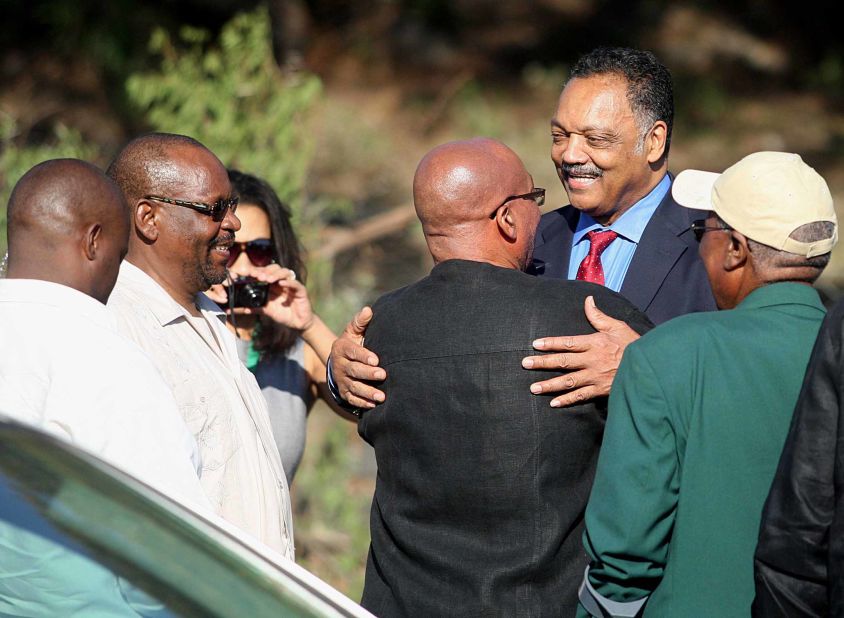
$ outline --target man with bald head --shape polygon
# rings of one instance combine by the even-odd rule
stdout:
[[[42,162],[22,177],[14,189],[8,207],[9,278],[42,280],[62,284],[90,296],[104,305],[115,283],[120,262],[126,251],[129,230],[126,209],[118,189],[93,165],[78,160],[64,159]]]
[[[571,204],[544,214],[538,227],[534,257],[527,271],[539,276],[600,282],[626,297],[658,324],[678,315],[716,309],[714,299],[689,225],[700,215],[678,206],[671,197],[668,164],[674,114],[673,85],[670,72],[651,52],[627,48],[597,48],[578,58],[562,91],[551,124],[551,157]],[[561,408],[586,399],[608,395],[625,347],[638,336],[621,322],[606,319],[588,306],[585,312],[601,324],[599,332],[581,337],[546,337],[534,343],[545,354],[523,358],[523,366],[535,370],[536,380],[530,387],[533,393],[556,393],[549,405]],[[330,360],[329,385],[337,401],[368,410],[385,397],[376,385],[386,373],[375,355],[357,345],[368,321],[369,309],[365,307],[333,345]],[[546,379],[545,370],[568,369],[564,375]]]
[[[127,249],[129,226],[126,205],[117,187],[97,167],[75,159],[44,161],[27,172],[16,184],[8,205],[8,277],[0,280],[0,414],[37,427],[89,451],[178,500],[201,509],[209,507],[198,478],[199,457],[196,443],[180,416],[171,392],[149,359],[136,345],[120,336],[104,305],[117,279],[119,266]],[[26,607],[31,615],[133,615],[113,575],[71,551],[60,549],[21,522],[21,527],[0,524],[0,615]]]
[[[605,418],[605,399],[575,406],[560,414],[548,414],[548,398],[530,395],[531,373],[521,368],[521,359],[535,338],[557,332],[572,335],[594,332],[582,309],[590,295],[603,311],[642,332],[651,325],[647,318],[616,293],[591,283],[538,279],[522,272],[530,260],[544,189],[538,189],[515,152],[492,139],[476,139],[439,145],[421,160],[414,179],[414,203],[435,265],[428,278],[379,298],[366,335],[367,348],[376,353],[387,370],[386,402],[362,414],[358,432],[375,448],[378,476],[371,516],[371,545],[362,604],[378,616],[503,615],[573,614],[576,603],[576,589],[587,560],[580,545],[581,522],[594,471]]]
[[[229,251],[240,223],[235,214],[237,204],[224,166],[212,152],[191,137],[171,134],[153,133],[136,138],[123,148],[109,167],[107,174],[117,182],[129,206],[132,229],[127,257],[122,266],[115,290],[108,304],[124,332],[147,351],[171,388],[183,418],[199,443],[203,463],[201,482],[217,514],[287,558],[293,559],[292,520],[287,483],[271,430],[266,404],[254,377],[238,359],[235,339],[225,326],[225,313],[201,292],[225,279]]]

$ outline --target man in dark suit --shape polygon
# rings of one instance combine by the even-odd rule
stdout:
[[[533,262],[527,271],[542,277],[591,280],[618,291],[658,324],[681,314],[716,309],[714,299],[690,229],[691,222],[706,215],[679,207],[670,196],[671,179],[667,162],[673,122],[673,93],[670,72],[649,52],[623,48],[598,48],[578,60],[562,93],[552,123],[552,159],[572,204],[545,214],[539,224]],[[531,393],[558,395],[550,400],[551,407],[561,407],[608,394],[625,347],[638,337],[635,332],[586,305],[586,315],[599,332],[579,337],[548,336],[534,341],[536,349],[553,354],[525,357],[521,365],[532,370],[567,369],[567,374],[531,384]],[[337,399],[365,410],[384,400],[384,393],[368,380],[383,380],[386,375],[376,355],[359,346],[371,313],[367,307],[351,322],[331,352],[329,384]]]
[[[670,72],[649,52],[625,48],[598,48],[580,58],[573,68],[551,123],[553,160],[571,204],[545,214],[539,226],[533,263],[528,271],[541,276],[598,281],[623,295],[658,324],[677,316],[717,308],[689,225],[706,214],[682,208],[671,197],[668,159],[673,121],[673,90]],[[607,394],[624,349],[637,336],[621,325],[610,323],[608,330],[582,338],[550,338],[536,342],[538,349],[555,354],[525,359],[524,366],[536,369],[565,367],[573,371],[563,377],[532,384],[532,393],[567,392],[551,401],[552,407],[568,405],[580,399]],[[597,259],[602,268],[597,278],[581,266]]]
[[[604,312],[642,332],[651,327],[648,319],[624,298],[601,285],[536,278],[522,272],[529,262],[544,189],[537,189],[517,155],[498,141],[480,139],[446,144],[431,151],[420,163],[414,181],[414,201],[435,266],[428,277],[378,299],[366,342],[390,374],[383,386],[388,395],[384,404],[362,416],[358,432],[375,447],[378,475],[371,517],[371,545],[362,604],[378,616],[456,616],[573,615],[576,604],[576,589],[586,564],[581,542],[581,523],[594,472],[605,419],[606,399],[571,406],[565,413],[548,412],[547,397],[534,397],[528,390],[532,375],[518,366],[533,339],[554,333],[574,336],[594,331],[583,313],[584,303],[600,306]]]

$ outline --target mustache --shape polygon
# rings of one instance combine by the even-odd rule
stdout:
[[[222,246],[231,246],[234,241],[234,232],[228,232],[211,241],[209,244],[211,248]]]
[[[567,175],[577,175],[575,176],[589,175],[599,177],[603,175],[603,170],[593,164],[570,164],[564,163],[561,168],[563,173]]]

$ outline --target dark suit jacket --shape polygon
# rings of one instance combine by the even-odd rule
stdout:
[[[622,297],[604,287],[588,283],[536,278],[518,271],[470,261],[452,260],[439,264],[421,281],[382,297],[374,306],[374,317],[367,330],[365,345],[377,354],[389,377],[383,385],[387,402],[364,414],[359,424],[359,434],[375,448],[378,472],[371,514],[371,545],[362,604],[377,616],[574,616],[577,589],[587,562],[581,541],[583,514],[592,483],[605,420],[605,399],[559,410],[549,408],[550,396],[532,396],[528,387],[539,376],[521,368],[521,358],[532,353],[531,341],[540,336],[594,333],[583,312],[584,298],[593,294],[600,309],[627,322],[640,333],[651,326],[647,318]]]
[[[646,314],[656,325],[679,315],[700,311],[716,310],[716,306],[703,264],[698,254],[698,245],[690,229],[691,221],[706,217],[706,212],[681,207],[672,199],[670,190],[654,213],[645,229],[625,277],[620,293]],[[537,232],[533,260],[528,272],[540,276],[567,279],[573,235],[579,220],[580,212],[569,205],[543,215]]]

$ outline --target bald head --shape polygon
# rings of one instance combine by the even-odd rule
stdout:
[[[525,251],[532,250],[532,241],[538,219],[537,204],[520,205],[506,201],[508,197],[528,193],[534,188],[532,178],[515,152],[499,141],[487,138],[477,138],[468,140],[450,142],[432,149],[418,165],[413,184],[414,204],[431,252],[436,262],[455,258],[513,264],[523,267],[526,260]]]
[[[183,171],[175,168],[171,151],[181,149],[200,149],[211,153],[202,143],[188,136],[165,133],[150,133],[133,139],[121,150],[107,169],[107,174],[120,188],[128,204],[133,204],[138,200],[152,193],[167,193],[177,190],[183,180]]]
[[[476,138],[470,140],[449,142],[432,149],[420,162],[415,175],[413,188],[416,211],[425,228],[444,230],[451,226],[487,219],[491,211],[488,206],[511,195],[529,190],[530,176],[518,156],[503,143],[489,138]]]
[[[122,196],[115,184],[96,167],[86,162],[74,159],[58,159],[40,163],[27,172],[16,184],[9,201],[7,230],[9,251],[8,278],[25,278],[45,280],[67,285],[105,302],[116,280],[117,272],[128,242],[128,213]]]

